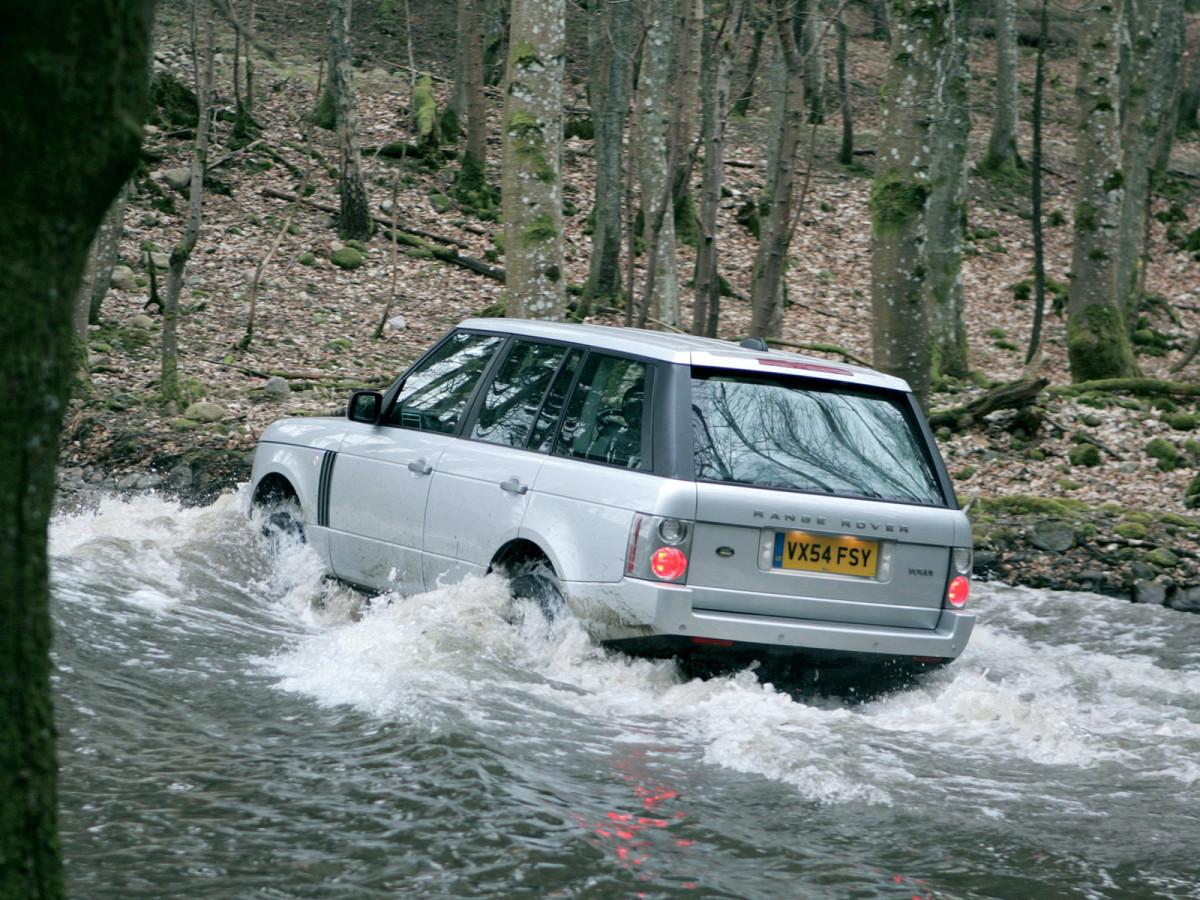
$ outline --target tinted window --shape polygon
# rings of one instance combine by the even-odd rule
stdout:
[[[582,355],[582,351],[573,348],[561,366],[551,386],[535,425],[529,445],[531,449],[548,452],[551,448],[555,435],[555,429],[565,401],[567,393]]]
[[[921,439],[899,397],[802,380],[766,379],[723,373],[693,373],[692,390],[697,480],[755,485],[770,488],[941,505],[944,501]]]
[[[644,363],[630,359],[592,354],[588,359],[567,405],[561,433],[555,447],[555,453],[630,468],[641,468],[643,457],[644,419],[643,412],[646,387],[646,367]]]
[[[502,337],[457,332],[441,343],[407,375],[393,406],[384,419],[385,423],[410,428],[448,433],[455,429],[476,385],[503,341]]]
[[[486,441],[520,447],[526,446],[533,423],[541,408],[543,398],[567,352],[565,347],[519,340],[512,347],[500,366],[488,389],[484,402],[471,433],[471,437]]]

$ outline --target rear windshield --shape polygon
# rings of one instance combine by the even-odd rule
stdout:
[[[850,389],[842,385],[802,379],[764,378],[737,373],[694,370],[692,382],[692,407],[697,479],[701,481],[751,485],[766,488],[944,506],[945,501],[921,438],[900,395]]]

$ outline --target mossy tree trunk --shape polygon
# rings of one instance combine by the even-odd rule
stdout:
[[[625,124],[628,117],[633,38],[634,7],[631,3],[612,3],[607,0],[593,0],[589,23],[589,47],[591,52],[590,91],[592,102],[595,141],[596,181],[593,220],[592,250],[588,280],[585,286],[583,315],[596,300],[615,303],[622,297],[620,254],[622,234],[622,205],[624,198],[624,174],[622,170]]]
[[[137,162],[145,104],[150,5],[139,0],[44,0],[8,17],[0,37],[0,135],[0,348],[0,422],[0,535],[0,787],[0,897],[4,900],[56,900],[65,896],[57,813],[57,773],[51,683],[47,529],[53,501],[59,436],[75,362],[72,352],[72,307],[94,231]]]
[[[638,88],[636,128],[637,158],[647,253],[644,295],[639,311],[638,323],[644,325],[650,316],[673,326],[679,323],[679,302],[675,227],[672,207],[674,166],[671,156],[672,120],[677,105],[673,102],[671,78],[677,0],[651,0],[647,4],[647,21]]]
[[[1130,331],[1134,329],[1141,297],[1139,288],[1144,270],[1142,262],[1146,244],[1154,170],[1164,142],[1169,149],[1174,130],[1166,126],[1174,89],[1181,68],[1185,29],[1183,0],[1161,0],[1154,3],[1128,2],[1126,9],[1130,46],[1126,55],[1128,71],[1123,83],[1127,93],[1122,120],[1123,170],[1125,174],[1125,189],[1117,247],[1117,283]]]
[[[752,275],[750,335],[758,337],[781,336],[782,300],[788,248],[791,239],[793,217],[792,200],[796,178],[797,154],[804,122],[803,60],[794,37],[793,12],[787,0],[774,0],[775,32],[786,85],[782,98],[773,105],[780,107],[781,113],[768,155],[770,167],[767,175],[769,211],[760,229],[760,239]]]
[[[945,69],[944,60],[956,33],[951,29],[951,0],[898,0],[893,9],[891,55],[883,100],[875,179],[871,191],[872,235],[872,333],[874,366],[906,380],[923,404],[927,404],[931,381],[930,323],[924,296],[928,237],[926,211],[931,192],[935,139],[932,126],[944,116],[939,76]]]
[[[352,0],[328,0],[329,28],[330,85],[335,104],[338,140],[340,151],[339,189],[340,193],[340,211],[338,221],[338,235],[344,239],[362,240],[369,237],[373,228],[362,170],[357,105],[352,76],[350,38],[350,26],[352,11]]]
[[[714,22],[714,4],[708,0],[703,9],[702,74],[701,100],[704,153],[695,282],[692,334],[715,336],[720,299],[717,242],[717,220],[722,193],[725,135],[730,99],[733,62],[740,39],[744,7],[744,0],[733,0],[720,23]]]
[[[482,167],[486,162],[486,146],[487,130],[482,47],[483,39],[478,10],[478,0],[459,0],[460,16],[460,33],[459,38],[462,47],[461,80],[465,108],[457,111],[466,113],[466,133],[465,156]]]
[[[950,0],[947,24],[949,39],[939,60],[943,67],[939,80],[941,113],[931,126],[934,145],[931,169],[931,191],[926,212],[928,236],[924,285],[924,297],[930,329],[930,375],[934,379],[944,376],[966,379],[971,369],[965,321],[962,257],[967,210],[968,164],[968,141],[970,129],[970,74],[967,56],[969,33],[969,3],[965,0]]]
[[[1126,179],[1122,163],[1120,123],[1120,47],[1123,0],[1101,0],[1081,12],[1082,20],[1078,44],[1076,163],[1077,173],[1071,283],[1068,304],[1068,354],[1073,381],[1127,376],[1136,373],[1117,278],[1117,244]]]
[[[1017,26],[1018,7],[1017,0],[995,0],[996,85],[993,122],[987,151],[980,167],[986,171],[1021,171],[1025,166],[1018,149],[1019,121],[1018,31]]]
[[[562,192],[563,86],[565,42],[565,0],[513,0],[509,44],[510,48],[504,93],[502,161],[502,196],[505,232],[507,316],[560,319],[564,313]]]

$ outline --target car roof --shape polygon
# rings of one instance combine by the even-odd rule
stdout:
[[[764,374],[793,374],[908,392],[909,385],[903,380],[871,369],[773,349],[764,351],[717,339],[670,332],[635,328],[524,319],[494,318],[471,318],[460,323],[458,328],[581,344],[597,348],[680,364],[733,369]]]

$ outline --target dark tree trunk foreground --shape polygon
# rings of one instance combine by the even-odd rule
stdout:
[[[73,369],[72,308],[92,237],[137,159],[147,86],[145,77],[151,6],[141,0],[46,0],[0,11],[0,158],[0,370],[0,459],[0,603],[0,900],[43,900],[65,896],[57,832],[57,778],[50,680],[50,621],[46,536],[53,498],[59,435]]]

